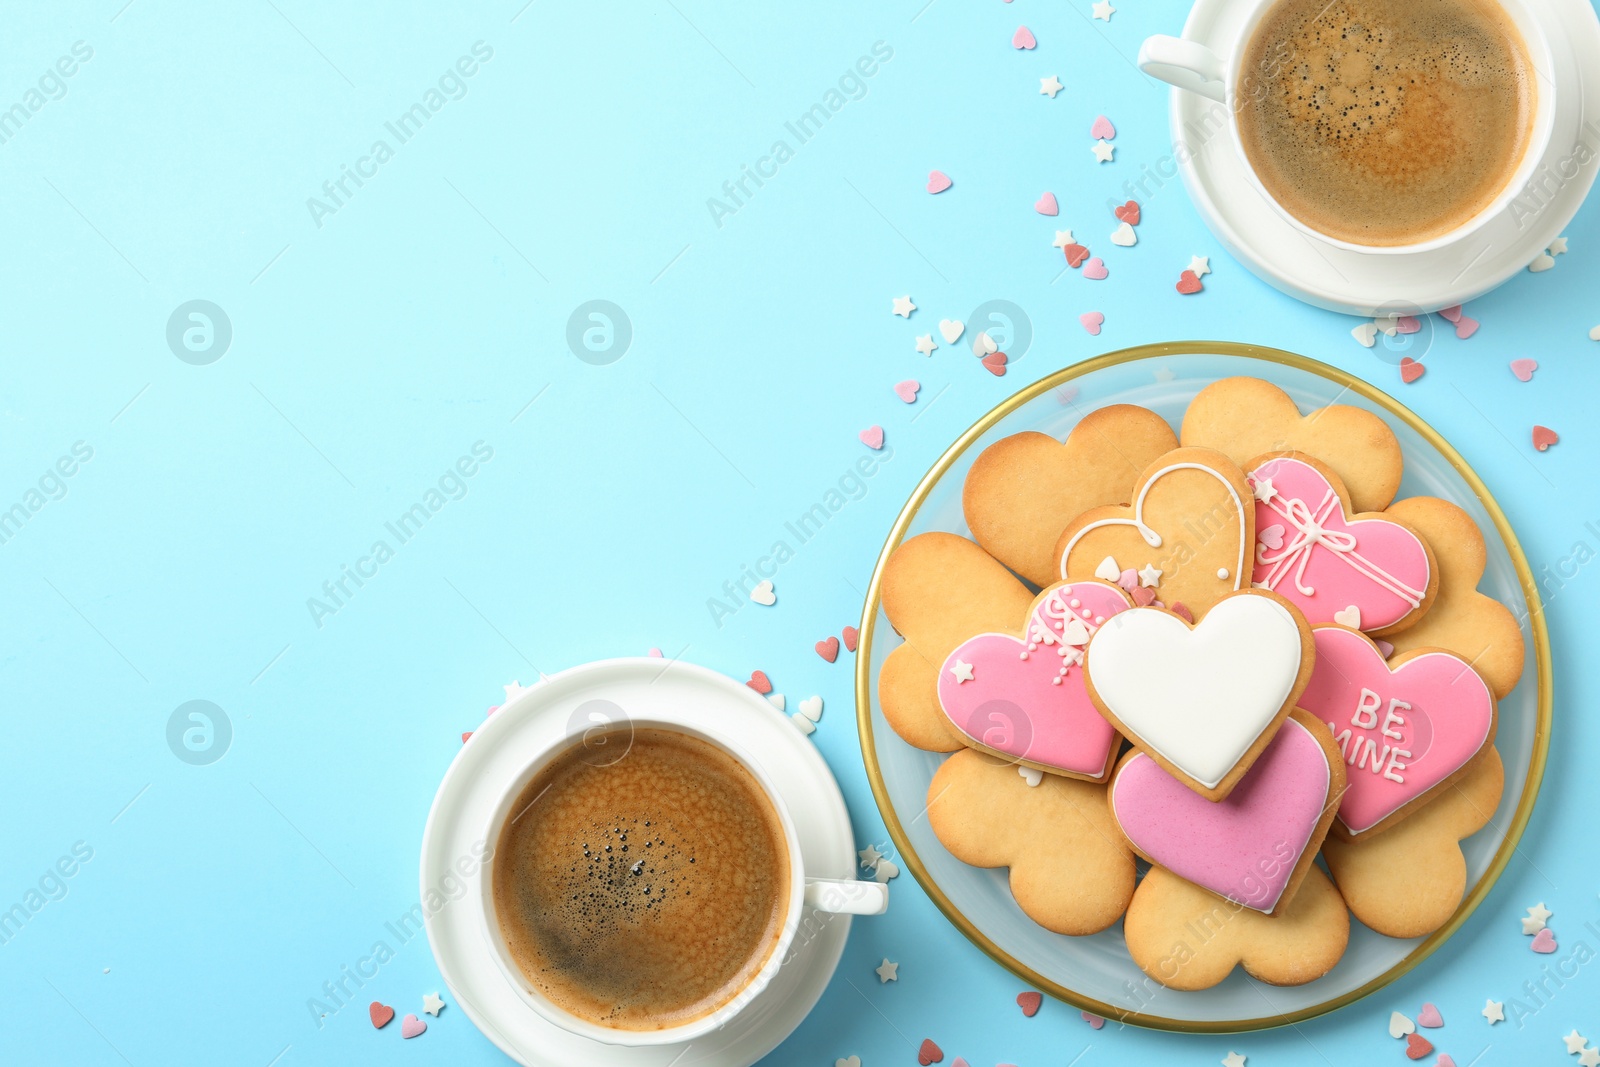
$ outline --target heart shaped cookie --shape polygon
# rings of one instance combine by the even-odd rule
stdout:
[[[1324,843],[1323,855],[1344,899],[1357,918],[1378,933],[1397,938],[1420,938],[1435,932],[1453,916],[1465,892],[1468,874],[1459,842],[1486,826],[1499,804],[1504,786],[1503,766],[1495,748],[1489,745],[1474,759],[1460,779],[1437,791],[1437,796],[1403,822],[1377,836],[1365,835],[1352,843],[1331,835]]]
[[[1387,638],[1399,653],[1426,647],[1445,648],[1469,662],[1490,687],[1497,699],[1504,698],[1515,686],[1523,671],[1525,650],[1521,628],[1508,607],[1476,589],[1485,569],[1487,555],[1482,533],[1467,513],[1452,503],[1433,497],[1412,497],[1395,503],[1385,514],[1417,532],[1432,549],[1439,574],[1437,597],[1426,615],[1414,625]]]
[[[1176,447],[1176,437],[1164,419],[1149,410],[1131,405],[1115,405],[1089,412],[1062,442],[1042,433],[1026,432],[1009,436],[987,447],[972,465],[963,487],[963,513],[976,541],[994,557],[1036,585],[1043,586],[1060,579],[1057,537],[1070,521],[1091,508],[1129,502],[1134,481],[1149,463]]]
[[[927,817],[936,837],[956,858],[971,865],[988,868],[1009,867],[1009,887],[1019,907],[1036,922],[1052,932],[1074,935],[1095,934],[1121,918],[1135,889],[1135,858],[1115,829],[1105,798],[1105,787],[1056,775],[1043,775],[1039,785],[1031,788],[1009,763],[970,748],[951,755],[933,776],[928,792]]]
[[[1243,472],[1219,452],[1198,448],[1178,448],[1150,462],[1133,488],[1131,505],[1092,508],[1071,521],[1058,538],[1059,577],[1074,580],[1090,577],[1110,558],[1119,569],[1152,574],[1146,585],[1163,605],[1182,601],[1198,618],[1223,597],[1241,588],[1248,577],[1255,534],[1250,488]]]
[[[1127,609],[1132,601],[1119,587],[1095,581],[1056,584],[1043,590],[1031,606],[1021,639],[1008,633],[983,633],[963,642],[945,659],[938,686],[940,704],[951,724],[971,746],[1030,767],[1093,781],[1104,781],[1120,738],[1087,697],[1082,667],[1083,647],[1110,616]]]
[[[1349,786],[1341,802],[1335,832],[1346,838],[1379,834],[1431,799],[1430,792],[1459,777],[1478,752],[1492,743],[1496,724],[1496,704],[1490,689],[1465,660],[1448,651],[1419,649],[1397,655],[1387,663],[1375,644],[1362,634],[1337,626],[1315,627],[1316,664],[1299,704],[1329,726],[1349,772]]]
[[[1255,586],[1272,590],[1294,603],[1312,625],[1335,621],[1379,636],[1398,631],[1422,619],[1438,589],[1438,573],[1429,547],[1416,532],[1386,514],[1352,514],[1348,496],[1338,476],[1316,460],[1298,453],[1277,453],[1252,460],[1248,476],[1255,498],[1256,540],[1252,581]]]
[[[1346,780],[1343,762],[1323,724],[1296,709],[1226,799],[1214,803],[1187,788],[1143,752],[1131,752],[1118,763],[1109,791],[1112,814],[1135,851],[1142,857],[1223,898],[1269,915],[1288,905],[1327,834]]]
[[[1337,889],[1313,863],[1293,899],[1280,914],[1266,916],[1217,897],[1160,867],[1152,868],[1140,883],[1123,922],[1127,947],[1135,963],[1150,977],[1172,989],[1199,990],[1218,985],[1240,964],[1253,977],[1274,985],[1301,985],[1327,974],[1343,956],[1349,940],[1349,915]]]
[[[881,586],[884,611],[905,642],[891,651],[879,671],[878,700],[890,725],[909,745],[929,751],[952,751],[966,744],[940,708],[938,697],[939,669],[954,648],[976,633],[1013,631],[1027,615],[1034,595],[1002,565],[972,541],[948,533],[926,533],[898,545],[885,566]]]
[[[1275,734],[1311,676],[1313,659],[1312,631],[1288,603],[1270,592],[1245,590],[1224,598],[1193,626],[1177,613],[1155,607],[1134,608],[1109,618],[1088,646],[1085,672],[1090,696],[1110,723],[1167,772],[1212,802],[1226,798]]]
[[[1361,408],[1334,404],[1302,416],[1292,398],[1276,385],[1255,378],[1236,377],[1219,380],[1200,391],[1187,408],[1180,434],[1182,445],[1214,448],[1241,465],[1265,453],[1292,450],[1311,455],[1336,473],[1346,486],[1354,509],[1361,512],[1383,511],[1391,502],[1400,484],[1403,466],[1399,444],[1382,418]]]

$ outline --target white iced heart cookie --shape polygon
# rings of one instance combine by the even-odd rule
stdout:
[[[1223,799],[1274,733],[1309,680],[1312,644],[1307,624],[1287,602],[1274,594],[1246,590],[1221,599],[1193,628],[1180,616],[1155,607],[1136,608],[1110,617],[1089,643],[1085,668],[1092,698],[1107,719],[1165,769],[1211,799]]]

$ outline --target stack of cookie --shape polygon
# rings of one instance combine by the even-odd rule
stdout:
[[[1171,988],[1203,989],[1222,981],[1237,965],[1275,985],[1311,982],[1336,965],[1348,943],[1350,915],[1388,937],[1422,937],[1447,922],[1466,890],[1460,841],[1485,826],[1500,800],[1504,774],[1494,746],[1497,705],[1523,670],[1523,636],[1509,609],[1476,591],[1486,560],[1483,536],[1463,510],[1435,497],[1394,500],[1402,475],[1401,448],[1382,419],[1338,404],[1302,415],[1288,395],[1263,380],[1231,377],[1208,386],[1191,402],[1178,437],[1161,417],[1138,406],[1107,406],[1082,420],[1064,443],[1034,432],[995,442],[975,461],[963,489],[970,539],[938,532],[911,538],[892,554],[882,580],[884,611],[905,642],[888,655],[879,678],[879,703],[893,729],[913,747],[950,753],[927,794],[930,825],[955,857],[981,867],[1007,867],[1017,904],[1045,929],[1072,935],[1094,934],[1122,920],[1129,955],[1146,974]]]

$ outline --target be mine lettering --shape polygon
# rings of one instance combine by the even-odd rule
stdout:
[[[1396,728],[1405,726],[1407,721],[1400,711],[1412,711],[1412,704],[1397,698],[1390,698],[1380,728],[1378,715],[1384,699],[1373,690],[1363,687],[1348,727],[1342,730],[1333,722],[1328,723],[1347,765],[1365,769],[1397,783],[1405,783],[1403,773],[1413,753],[1407,749],[1385,743],[1381,747],[1376,739],[1353,734],[1353,729],[1368,730],[1379,728],[1381,735],[1394,741],[1405,741],[1403,735]]]

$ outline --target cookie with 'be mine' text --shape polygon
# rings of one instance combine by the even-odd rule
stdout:
[[[1073,520],[1061,533],[1057,545],[1061,577],[1073,581],[1096,577],[1115,582],[1127,575],[1128,583],[1166,606],[1183,605],[1196,620],[1221,599],[1248,584],[1254,538],[1255,513],[1245,473],[1220,452],[1199,448],[1180,448],[1162,455],[1147,466],[1132,489],[1131,503],[1090,509]]]
[[[1090,641],[1085,659],[1089,696],[1113,726],[1171,776],[1212,802],[1227,797],[1276,733],[1310,679],[1314,658],[1311,631],[1302,616],[1282,597],[1263,590],[1242,590],[1222,598],[1196,623],[1158,606],[1137,607],[1110,617]]]

